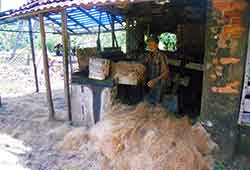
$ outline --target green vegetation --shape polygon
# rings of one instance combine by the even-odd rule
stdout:
[[[0,31],[0,51],[5,52],[12,52],[16,47],[19,51],[21,49],[25,49],[29,50],[30,46],[29,34],[27,33],[9,32]],[[84,47],[82,48],[91,47],[96,47],[97,45],[97,39],[98,35],[96,34],[91,34],[93,35],[70,36],[71,43],[71,47]],[[46,36],[47,47],[49,52],[54,52],[54,46],[62,42],[62,38],[61,35],[48,33]],[[126,47],[126,32],[124,31],[118,31],[116,32],[116,36],[118,43],[118,44],[125,53]],[[100,40],[101,38],[101,45],[102,49],[105,47],[111,47],[112,45],[111,33],[101,33]],[[2,25],[0,26],[0,30],[21,30],[21,31],[25,29],[27,32],[27,22],[24,22],[21,26],[17,24],[7,25]],[[40,34],[36,33],[34,35],[34,42],[36,50],[40,50],[41,48]],[[51,27],[46,27],[46,30],[50,32],[53,31]],[[34,26],[34,27],[38,27],[38,23],[37,22]],[[25,28],[22,27],[25,26]]]
[[[162,50],[170,51],[173,52],[177,50],[177,38],[175,34],[169,33],[162,33],[159,38],[160,40],[160,46],[162,45],[163,47],[164,48],[160,47],[158,47]]]
[[[71,38],[72,46],[84,48],[95,47],[97,46],[97,39],[98,35],[97,34],[93,34],[91,35],[73,36],[71,36]],[[116,32],[116,36],[118,43],[119,47],[121,47],[122,51],[125,52],[126,52],[126,32],[124,31],[118,31]],[[111,33],[101,33],[100,38],[102,51],[104,47],[112,47],[112,42]]]
[[[216,162],[214,168],[214,170],[226,170],[226,168],[223,163],[219,162]]]
[[[62,39],[60,35],[50,34],[49,33],[46,37],[47,47],[49,52],[54,52],[54,48],[57,44],[62,42]],[[41,49],[41,44],[40,37],[39,35],[37,36],[38,38],[36,41],[38,45],[37,48],[40,49]]]
[[[18,38],[18,34],[17,33],[9,32],[0,32],[0,51],[7,51],[7,52],[12,50],[15,46],[16,44],[20,49],[21,47],[21,49],[26,47],[28,42],[29,42],[29,38],[30,37],[26,36],[19,35],[20,38]],[[9,26],[5,25],[1,25],[0,28],[1,29],[9,29]],[[17,42],[17,38],[19,39]]]

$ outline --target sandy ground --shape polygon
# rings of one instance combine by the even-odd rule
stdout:
[[[66,134],[79,130],[79,127],[73,127],[68,124],[64,106],[63,91],[63,81],[59,74],[51,72],[52,81],[53,97],[55,106],[57,121],[48,121],[48,114],[45,94],[44,91],[44,85],[43,74],[39,80],[39,82],[41,93],[35,93],[33,71],[31,66],[12,66],[5,64],[0,64],[0,93],[2,97],[3,106],[0,109],[0,170],[83,170],[100,170],[104,158],[100,152],[96,149],[91,141],[87,140],[80,144],[80,146],[75,149],[58,150],[58,145],[63,142]],[[238,165],[242,162],[236,163],[235,168],[231,168],[230,164],[226,170],[240,170]],[[85,127],[80,127],[81,134],[88,131]]]
[[[48,121],[48,114],[44,84],[43,76],[41,73],[41,69],[38,69],[40,78],[39,79],[40,93],[34,93],[35,90],[32,66],[24,66],[1,64],[0,67],[0,93],[2,97],[2,107],[0,107],[0,170],[70,170],[99,170],[102,157],[93,146],[90,142],[83,143],[79,150],[58,151],[56,146],[61,142],[67,133],[73,131],[80,127],[74,127],[69,125],[65,111],[64,104],[63,81],[59,71],[59,73],[51,71],[51,82],[53,90],[53,96],[57,121]],[[82,132],[86,130],[84,127],[81,127]]]
[[[62,91],[56,91],[54,94],[54,100],[58,120],[53,122],[48,121],[48,114],[45,100],[45,96],[43,93],[37,94],[32,94],[24,96],[20,96],[15,98],[4,98],[3,106],[0,110],[0,169],[17,170],[65,170],[70,169],[68,167],[73,170],[78,170],[82,169],[87,170],[96,170],[100,169],[100,162],[102,158],[101,156],[89,142],[82,145],[80,150],[76,151],[68,151],[60,152],[56,150],[56,146],[63,138],[66,133],[76,128],[76,127],[69,126],[65,119],[64,106],[63,95]],[[82,126],[83,132],[85,130]]]

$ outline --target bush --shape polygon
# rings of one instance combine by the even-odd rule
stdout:
[[[226,170],[226,168],[223,163],[219,162],[216,162],[214,168],[214,170]]]
[[[177,38],[175,34],[169,33],[162,33],[160,36],[160,43],[164,45],[164,47],[162,48],[165,48],[160,50],[163,50],[169,51],[173,52],[177,50]]]

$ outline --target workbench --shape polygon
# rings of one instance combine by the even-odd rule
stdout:
[[[73,122],[77,124],[87,126],[91,126],[96,123],[104,117],[104,113],[105,113],[112,107],[113,99],[112,95],[113,93],[114,87],[115,87],[113,79],[109,77],[105,80],[99,80],[89,79],[88,76],[88,72],[77,72],[72,74],[71,81],[72,89],[71,94],[72,116]]]

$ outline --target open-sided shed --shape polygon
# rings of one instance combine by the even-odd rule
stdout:
[[[189,36],[188,41],[183,45],[189,45],[193,44],[197,35],[204,35],[202,44],[195,49],[203,56],[199,58],[202,65],[199,70],[202,71],[202,81],[198,82],[202,88],[200,97],[202,102],[201,107],[201,115],[204,120],[213,120],[214,135],[223,135],[219,140],[220,145],[225,152],[225,156],[232,154],[233,148],[239,135],[238,130],[238,125],[245,125],[250,123],[249,113],[244,111],[243,106],[245,102],[246,92],[248,85],[249,72],[247,59],[249,54],[247,50],[249,38],[248,39],[249,27],[249,2],[245,0],[172,0],[143,1],[139,0],[129,1],[122,0],[120,1],[112,0],[108,1],[102,0],[32,0],[18,9],[11,11],[1,18],[1,22],[7,22],[19,18],[34,18],[39,20],[43,47],[44,62],[50,117],[54,118],[53,102],[52,102],[48,70],[46,44],[46,36],[44,27],[45,23],[53,23],[62,35],[65,49],[64,53],[65,73],[66,100],[68,105],[69,119],[71,119],[69,96],[68,55],[68,35],[95,32],[97,31],[99,26],[102,31],[110,31],[114,25],[116,29],[122,28],[124,18],[122,15],[137,19],[131,21],[128,26],[135,24],[135,20],[139,31],[141,25],[143,26],[142,18],[146,15],[153,15],[152,20],[148,22],[152,25],[151,29],[155,31],[163,30],[168,23],[167,16],[159,14],[163,11],[168,14],[168,10],[172,7],[175,9],[173,13],[176,19],[168,22],[174,26],[169,28],[175,29],[177,21],[189,22],[189,16],[186,21],[181,14],[192,15],[193,21],[202,24],[202,29],[197,29],[197,27],[183,28],[188,30],[186,36]],[[150,5],[143,5],[144,9],[139,4],[142,2],[155,2],[158,6],[161,4],[170,4],[153,10]],[[132,9],[123,9],[129,4],[134,4]],[[133,36],[127,38],[133,42],[134,34],[129,34]],[[199,19],[198,16],[202,16],[204,20]],[[197,13],[205,15],[199,15],[195,16]],[[84,15],[86,19],[81,19]],[[93,24],[90,24],[90,19]]]
[[[46,35],[45,24],[53,27],[55,31],[54,33],[62,34],[64,45],[64,50],[65,92],[66,101],[68,108],[69,116],[69,120],[71,120],[71,114],[69,88],[69,82],[68,61],[69,49],[68,50],[69,41],[68,39],[69,35],[95,34],[99,32],[110,32],[124,29],[124,17],[120,16],[120,15],[109,12],[100,6],[96,5],[105,4],[105,2],[99,1],[62,1],[54,0],[46,1],[36,0],[32,0],[21,6],[20,8],[4,12],[1,15],[1,19],[0,24],[5,24],[12,23],[20,19],[29,19],[29,29],[31,45],[34,66],[35,74],[36,76],[35,55],[33,41],[33,30],[38,28],[32,28],[32,23],[31,19],[38,20],[40,23],[41,41],[42,39],[43,48],[44,64],[46,85],[47,89],[47,97],[49,106],[50,118],[53,119],[54,117],[54,110],[51,92],[49,73],[48,66],[48,62],[46,42]],[[38,83],[35,84],[38,92]],[[5,31],[11,31],[10,29]],[[35,81],[37,82],[37,76]]]

